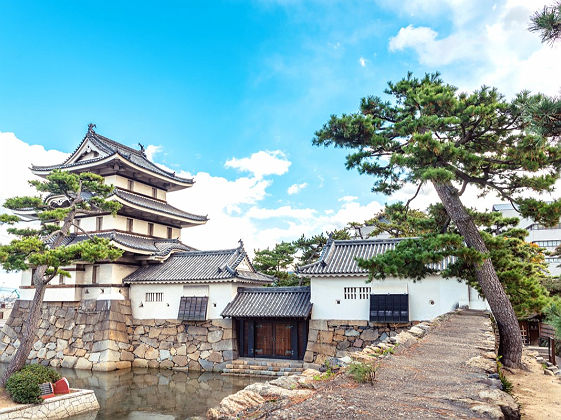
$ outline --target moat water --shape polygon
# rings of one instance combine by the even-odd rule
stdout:
[[[225,397],[261,379],[244,377],[224,376],[217,373],[181,372],[169,370],[133,369],[110,372],[97,372],[66,369],[56,369],[67,378],[72,388],[93,389],[100,405],[100,411],[72,417],[72,420],[140,420],[146,419],[163,420],[180,420],[200,417],[205,419],[208,408],[215,406]]]

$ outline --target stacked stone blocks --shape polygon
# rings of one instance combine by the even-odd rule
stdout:
[[[401,331],[411,326],[411,323],[393,324],[384,324],[361,320],[352,321],[346,320],[310,320],[309,327],[308,344],[304,358],[304,362],[316,365],[323,365],[325,361],[334,357],[343,357],[350,353],[357,352],[373,344],[383,341],[388,337],[392,337]]]
[[[59,367],[104,371],[129,368],[133,366],[141,367],[187,369],[201,371],[221,370],[227,362],[237,357],[236,341],[233,332],[231,320],[220,319],[196,322],[188,322],[171,319],[133,320],[130,300],[87,300],[80,303],[66,302],[49,302],[43,304],[42,316],[32,350],[28,358],[30,362]],[[0,336],[0,362],[9,361],[19,346],[19,335],[31,302],[18,300]]]

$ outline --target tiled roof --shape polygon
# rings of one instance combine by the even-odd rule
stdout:
[[[201,222],[205,222],[208,220],[206,216],[192,214],[176,208],[165,202],[159,201],[124,190],[116,188],[114,194],[125,201],[138,206],[143,207],[160,212],[166,213],[170,215]]]
[[[157,239],[114,231],[91,234],[93,236],[109,239],[116,243],[128,248],[134,249],[139,251],[148,252],[155,256],[165,256],[174,251],[190,251],[195,249],[182,243],[176,239]],[[70,234],[65,240],[63,245],[69,245],[89,239],[87,235],[83,234]]]
[[[265,287],[255,288],[245,287],[239,288],[236,296],[233,301],[228,304],[221,314],[224,317],[249,318],[306,318],[310,315],[312,308],[312,304],[310,301],[310,287]]]
[[[314,276],[317,275],[368,275],[368,270],[359,267],[356,260],[358,258],[368,259],[394,249],[397,243],[406,238],[394,238],[392,239],[341,240],[337,240],[329,241],[324,248],[318,261],[298,268],[298,274]],[[447,267],[454,258],[450,257],[437,264],[431,264],[430,267],[437,270],[441,270]]]
[[[85,164],[94,163],[110,156],[118,154],[125,159],[136,165],[153,172],[183,183],[194,184],[193,179],[187,178],[182,178],[175,175],[175,172],[166,171],[150,161],[147,158],[142,151],[131,148],[101,135],[90,129],[87,133],[83,140],[77,148],[66,161],[61,164],[46,166],[33,166],[33,170],[48,171],[58,169],[66,169]],[[91,141],[93,144],[106,154],[96,158],[70,163],[69,162],[81,146],[87,140]]]
[[[243,282],[271,283],[273,278],[258,272],[242,269],[238,271],[237,267],[248,256],[241,245],[240,247],[234,249],[210,251],[195,251],[176,253],[172,255],[163,263],[144,266],[124,279],[125,283],[144,282],[191,282],[212,280],[217,281],[230,281],[236,279]]]

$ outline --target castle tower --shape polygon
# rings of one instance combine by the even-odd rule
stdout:
[[[138,150],[125,146],[95,132],[94,125],[90,124],[88,131],[80,144],[67,160],[60,164],[48,166],[32,166],[32,173],[45,178],[52,170],[59,169],[72,172],[91,172],[103,176],[106,183],[115,187],[112,198],[123,205],[117,215],[107,214],[77,218],[73,233],[67,238],[65,246],[88,238],[86,233],[110,239],[111,243],[124,251],[123,256],[116,261],[100,261],[95,264],[77,264],[66,268],[71,274],[70,278],[62,277],[52,280],[45,294],[45,301],[77,301],[94,299],[111,300],[122,300],[128,296],[127,286],[122,283],[123,278],[137,270],[140,266],[165,260],[177,251],[190,251],[194,249],[180,242],[181,229],[206,223],[208,217],[189,213],[167,204],[167,194],[193,186],[193,179],[181,178],[173,172],[166,171],[148,160],[142,144]],[[22,300],[32,299],[31,271],[22,275]],[[52,196],[50,200],[63,200],[63,197]]]

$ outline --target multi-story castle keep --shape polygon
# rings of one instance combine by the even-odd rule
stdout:
[[[163,169],[148,160],[142,146],[137,150],[118,143],[95,132],[91,124],[86,136],[67,160],[59,165],[31,167],[34,174],[44,177],[55,169],[77,172],[91,172],[104,176],[105,182],[115,187],[112,198],[123,205],[116,216],[109,214],[77,218],[75,231],[66,239],[66,245],[87,239],[88,234],[109,238],[112,244],[125,252],[117,261],[100,261],[95,264],[78,264],[64,268],[72,274],[70,278],[62,277],[52,280],[45,293],[43,315],[34,349],[29,357],[32,361],[57,366],[111,370],[133,366],[174,367],[209,370],[236,356],[235,339],[230,320],[220,318],[221,311],[235,296],[239,286],[269,284],[272,279],[255,271],[241,243],[236,248],[216,251],[198,251],[180,241],[181,229],[206,224],[207,217],[186,212],[167,204],[167,194],[193,186],[194,182]],[[19,344],[17,339],[29,301],[33,298],[34,288],[31,283],[31,271],[23,273],[21,288],[22,292],[0,337],[1,362],[9,359]]]

